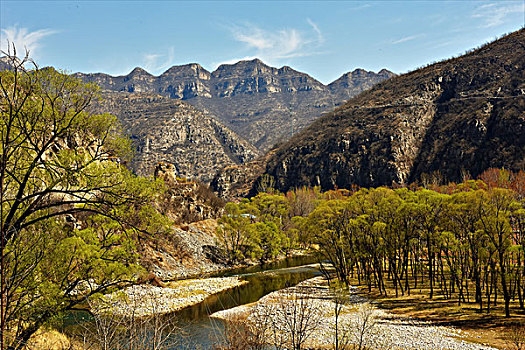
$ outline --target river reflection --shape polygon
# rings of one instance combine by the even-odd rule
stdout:
[[[212,275],[215,276],[238,276],[249,283],[234,288],[211,296],[199,304],[186,308],[172,314],[166,315],[167,319],[176,320],[177,324],[182,330],[182,334],[175,334],[168,343],[182,344],[169,348],[173,350],[208,349],[222,340],[224,327],[221,320],[213,319],[208,316],[215,312],[254,302],[271,292],[295,285],[305,280],[321,274],[316,268],[308,265],[316,262],[316,258],[311,256],[303,256],[286,259],[270,264],[230,270]],[[65,328],[77,327],[80,322],[88,323],[94,320],[85,312],[71,314],[66,319]]]
[[[315,257],[295,257],[264,266],[257,266],[233,271],[229,271],[221,276],[238,275],[249,283],[224,292],[213,295],[201,303],[174,313],[175,317],[184,330],[185,336],[180,340],[183,344],[172,349],[209,349],[223,338],[223,324],[221,320],[212,319],[208,316],[215,312],[254,302],[271,292],[295,285],[305,280],[321,274],[316,268],[305,265],[315,263]]]

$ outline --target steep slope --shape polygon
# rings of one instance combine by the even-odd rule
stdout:
[[[490,167],[503,167],[516,170],[525,168],[525,30],[520,30],[463,56],[438,63],[380,83],[314,123],[280,147],[268,162],[266,173],[274,177],[280,191],[303,185],[319,185],[326,189],[337,187],[346,188],[353,184],[364,186],[390,185],[394,182],[405,183],[419,180],[422,174],[438,171],[449,181],[460,180],[462,173],[467,172],[474,176]]]
[[[177,176],[200,180],[204,182],[209,182],[219,168],[252,161],[259,153],[250,145],[213,118],[197,110],[192,106],[180,101],[146,93],[104,92],[96,110],[116,115],[121,122],[124,130],[131,138],[134,145],[135,151],[131,165],[135,172],[141,175],[151,175],[156,165],[160,162],[168,163],[174,165]]]
[[[310,76],[286,66],[278,69],[268,66],[258,59],[243,61],[230,65],[222,65],[211,73],[195,63],[173,67],[157,77],[151,75],[142,69],[136,68],[126,76],[113,77],[105,74],[76,74],[83,80],[96,83],[106,90],[133,92],[149,92],[176,99],[181,99],[217,117],[222,123],[261,150],[267,150],[276,143],[285,141],[294,133],[308,125],[322,113],[331,110],[343,101],[357,94],[378,82],[393,76],[393,73],[383,70],[377,73],[358,70],[347,74],[328,86],[324,85]]]

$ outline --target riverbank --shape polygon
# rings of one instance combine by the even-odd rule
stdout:
[[[216,231],[217,227],[216,220],[209,219],[175,227],[169,236],[156,238],[143,244],[141,248],[141,264],[147,271],[152,273],[162,281],[173,281],[187,279],[218,277],[236,274],[238,271],[253,267],[253,273],[264,269],[268,266],[290,258],[309,256],[309,250],[294,250],[288,256],[283,254],[267,262],[259,269],[260,261],[247,259],[242,263],[234,265],[229,264],[224,251],[217,243]]]
[[[92,311],[96,314],[103,314],[108,313],[116,316],[137,317],[142,317],[154,315],[172,313],[201,302],[212,295],[240,286],[249,282],[240,279],[239,277],[218,277],[216,278],[192,279],[176,281],[168,283],[165,287],[161,287],[149,285],[136,285],[125,288],[111,294],[105,295],[92,306]]]
[[[369,315],[371,322],[364,339],[365,344],[373,349],[394,349],[413,350],[418,349],[453,350],[490,350],[495,348],[467,341],[467,335],[459,329],[451,327],[438,326],[428,322],[424,322],[411,318],[393,314],[381,309],[366,298],[358,294],[357,288],[351,288],[340,313],[339,324],[342,329],[348,330],[350,338],[354,337],[351,330],[356,328],[363,316],[363,312]],[[315,323],[315,327],[304,345],[306,348],[323,349],[331,348],[335,341],[335,319],[334,312],[336,305],[333,294],[329,289],[326,280],[320,276],[312,279],[305,281],[294,287],[274,292],[262,298],[258,302],[215,313],[211,317],[230,320],[246,319],[248,323],[261,324],[261,315],[272,318],[274,328],[282,331],[287,329],[287,320],[286,313],[280,312],[282,303],[290,303],[290,298],[308,298],[308,309],[315,310],[315,314],[308,315]]]

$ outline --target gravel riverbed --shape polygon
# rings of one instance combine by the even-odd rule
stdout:
[[[372,349],[410,350],[490,350],[494,348],[467,341],[461,330],[451,327],[437,326],[430,323],[392,314],[380,309],[363,297],[356,294],[356,289],[351,289],[342,308],[339,320],[340,332],[342,328],[348,330],[349,337],[353,338],[351,329],[355,329],[362,318],[363,310],[368,310],[373,325],[365,336],[365,344]],[[290,299],[290,294],[297,298],[308,296],[308,310],[315,310],[315,314],[308,317],[315,319],[316,327],[306,341],[305,348],[314,349],[330,349],[335,340],[335,304],[332,292],[328,288],[326,281],[321,276],[305,281],[294,287],[274,292],[262,298],[256,303],[214,313],[212,317],[223,319],[246,318],[255,324],[261,321],[261,315],[272,318],[274,329],[286,330],[291,313],[279,311],[280,303]]]
[[[237,277],[225,277],[221,278],[213,278],[182,280],[169,283],[167,287],[161,287],[149,285],[134,285],[118,291],[114,293],[103,296],[93,307],[94,313],[108,313],[119,316],[136,317],[143,317],[158,314],[165,314],[174,312],[201,302],[211,295],[248,283]]]

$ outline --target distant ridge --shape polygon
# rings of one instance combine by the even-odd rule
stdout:
[[[349,98],[369,88],[375,84],[396,75],[385,68],[378,73],[359,69],[346,74],[329,85],[325,85],[308,75],[286,66],[279,68],[270,67],[257,58],[232,64],[223,64],[211,73],[196,63],[171,67],[159,76],[155,76],[138,67],[125,76],[112,76],[102,73],[87,74],[76,73],[83,81],[96,82],[103,90],[130,92],[153,93],[179,100],[183,100],[216,117],[223,123],[262,151],[270,149],[275,143],[287,140],[290,136],[308,125],[321,114],[329,111]]]
[[[265,173],[275,178],[278,189],[284,191],[297,186],[320,186],[324,189],[345,188],[355,185],[368,187],[419,181],[423,174],[439,172],[444,181],[460,181],[466,173],[475,177],[489,167],[503,167],[516,171],[525,169],[525,30],[522,29],[460,57],[441,62],[382,82],[318,120],[277,149],[268,162]],[[345,84],[344,79],[339,79],[337,84]]]

